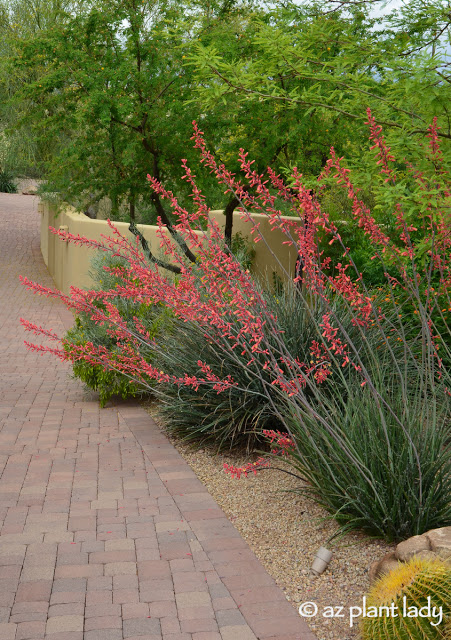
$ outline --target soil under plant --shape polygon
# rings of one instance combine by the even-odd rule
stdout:
[[[241,454],[218,454],[212,449],[196,450],[174,437],[170,437],[171,441],[191,467],[258,557],[268,572],[276,581],[296,609],[305,601],[315,602],[320,612],[331,606],[343,606],[343,618],[328,619],[319,614],[307,622],[319,640],[357,640],[359,636],[358,626],[349,627],[349,606],[361,606],[362,598],[369,589],[368,569],[371,564],[393,548],[387,543],[356,534],[349,534],[329,544],[328,539],[337,531],[337,525],[312,500],[291,492],[299,486],[294,478],[274,470],[266,470],[239,480],[233,479],[222,470],[225,463],[240,467],[250,460]],[[309,570],[315,554],[320,546],[327,546],[335,554],[325,574],[311,578]],[[157,422],[156,404],[145,407]]]

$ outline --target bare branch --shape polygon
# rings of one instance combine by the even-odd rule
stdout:
[[[139,239],[144,254],[147,259],[152,263],[173,273],[177,274],[181,274],[181,268],[175,265],[161,261],[153,255],[151,251],[147,241],[138,229],[134,221],[132,221],[129,226],[129,230],[133,235]]]

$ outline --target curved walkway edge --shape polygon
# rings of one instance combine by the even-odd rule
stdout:
[[[20,316],[63,335],[73,319],[60,302],[30,294],[19,282],[19,274],[45,285],[53,286],[39,250],[39,220],[36,197],[0,193],[0,640],[316,640],[314,636],[199,480],[143,408],[127,401],[101,410],[97,400],[72,378],[69,366],[48,355],[41,356],[25,349],[24,340],[34,341],[19,324]]]

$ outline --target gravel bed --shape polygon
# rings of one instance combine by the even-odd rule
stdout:
[[[287,598],[297,610],[300,604],[307,601],[314,602],[318,607],[318,615],[306,621],[320,640],[353,640],[359,638],[358,627],[349,628],[349,607],[360,606],[369,586],[368,571],[370,564],[394,548],[381,540],[374,540],[359,534],[350,534],[329,543],[329,539],[337,530],[337,526],[327,513],[310,499],[292,492],[300,485],[297,480],[283,473],[273,470],[265,470],[241,479],[233,479],[223,471],[224,463],[240,466],[250,461],[249,457],[232,454],[219,454],[209,449],[196,450],[171,436],[170,440],[194,471],[260,560],[264,567],[286,594]],[[328,569],[319,577],[312,577],[309,570],[315,554],[320,546],[327,546],[334,554]],[[321,615],[325,607],[343,606],[343,618],[326,618]],[[146,407],[157,422],[154,407]]]

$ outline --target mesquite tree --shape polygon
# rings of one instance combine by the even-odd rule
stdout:
[[[192,96],[193,70],[185,66],[186,55],[194,40],[198,42],[206,33],[219,35],[222,24],[230,24],[238,16],[246,13],[248,3],[230,2],[223,3],[179,2],[168,0],[99,0],[82,4],[75,11],[62,7],[59,20],[41,29],[31,37],[17,37],[14,56],[10,60],[10,72],[24,78],[20,90],[13,93],[13,101],[28,104],[20,123],[32,129],[42,149],[49,148],[42,167],[50,191],[60,193],[61,198],[85,209],[91,201],[107,196],[112,201],[112,217],[116,218],[120,203],[128,202],[130,219],[134,220],[137,207],[148,212],[148,221],[154,221],[158,215],[171,228],[170,215],[158,195],[147,188],[146,173],[175,186],[182,195],[187,192],[179,175],[180,162],[184,153],[182,142],[189,137],[193,119],[199,116],[199,107],[188,102]],[[210,112],[204,116],[205,126],[214,139],[219,139],[218,112]],[[202,182],[207,192],[213,191],[220,207],[225,198],[208,175]]]
[[[449,47],[451,32],[451,14],[448,0],[415,0],[377,14],[373,10],[377,2],[355,2],[351,0],[321,1],[275,5],[271,20],[262,20],[258,15],[252,29],[248,30],[247,50],[240,56],[229,56],[215,42],[198,44],[191,62],[201,70],[203,81],[198,88],[200,99],[208,105],[221,99],[231,105],[272,104],[274,110],[295,116],[304,125],[305,147],[291,146],[291,166],[302,166],[305,172],[313,150],[318,155],[321,144],[334,145],[339,153],[352,154],[356,167],[364,139],[365,119],[361,104],[370,106],[377,122],[382,125],[393,146],[400,150],[408,147],[411,155],[417,148],[415,137],[426,135],[428,124],[437,116],[443,153],[451,154],[451,135],[449,109],[451,85]],[[272,127],[271,117],[265,123],[265,129]],[[287,143],[291,140],[287,127]]]

